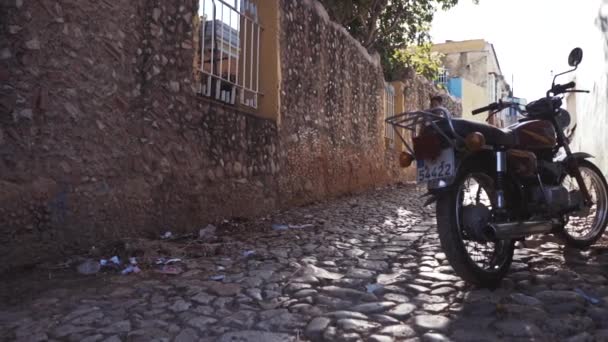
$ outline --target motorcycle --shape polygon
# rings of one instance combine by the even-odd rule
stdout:
[[[519,104],[507,101],[499,101],[473,111],[474,115],[487,112],[492,116],[508,108],[516,110],[521,116],[517,123],[504,129],[478,122],[454,118],[446,108],[438,107],[423,111],[402,113],[387,119],[405,145],[407,151],[401,153],[399,160],[402,167],[409,167],[415,160],[417,167],[417,182],[427,183],[426,206],[436,202],[437,227],[441,246],[455,273],[468,282],[481,287],[497,287],[508,271],[512,261],[516,242],[536,234],[555,234],[568,246],[583,250],[595,243],[605,231],[608,221],[608,185],[600,169],[590,161],[593,156],[583,152],[572,152],[565,132],[572,118],[562,106],[563,94],[589,91],[575,90],[576,83],[555,84],[557,77],[575,71],[582,60],[583,52],[579,47],[570,52],[568,62],[572,69],[555,76],[551,88],[544,97],[521,108]]]

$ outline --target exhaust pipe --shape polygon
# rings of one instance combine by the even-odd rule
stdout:
[[[499,240],[503,240],[518,239],[526,237],[530,235],[539,234],[543,234],[550,233],[558,223],[551,221],[526,221],[524,222],[514,222],[494,224],[491,225],[492,232],[495,238]]]

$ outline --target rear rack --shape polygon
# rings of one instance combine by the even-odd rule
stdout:
[[[442,107],[432,108],[433,111],[441,111],[444,115],[440,115],[429,111],[422,111],[406,112],[387,118],[385,121],[393,126],[409,130],[412,132],[412,138],[417,137],[417,127],[420,125],[432,127],[451,144],[454,149],[459,150],[461,149],[453,138],[448,137],[444,131],[438,127],[437,123],[443,120],[447,120],[451,132],[458,142],[464,143],[464,138],[462,137],[455,131],[450,111]],[[408,152],[415,158],[415,154],[413,149],[399,131],[398,128],[394,130],[404,144]]]

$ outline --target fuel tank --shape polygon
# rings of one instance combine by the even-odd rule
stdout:
[[[526,150],[532,150],[547,149],[555,147],[557,143],[555,127],[548,121],[542,120],[532,120],[518,123],[508,127],[513,133],[516,138],[517,145],[516,148]]]

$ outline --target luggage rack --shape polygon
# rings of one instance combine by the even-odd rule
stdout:
[[[417,127],[420,125],[433,127],[438,133],[446,139],[454,149],[459,150],[461,149],[456,143],[453,138],[450,138],[443,130],[438,127],[437,122],[444,120],[447,120],[451,132],[458,142],[464,143],[464,138],[455,131],[450,111],[442,107],[437,107],[427,111],[420,111],[406,112],[395,115],[388,118],[385,121],[394,127],[406,129],[412,131],[412,138],[417,137]],[[415,158],[415,154],[413,149],[399,131],[398,128],[394,130],[404,144],[408,152]],[[433,111],[441,111],[443,115],[431,112]]]

